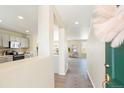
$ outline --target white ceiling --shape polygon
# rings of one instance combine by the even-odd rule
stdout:
[[[68,39],[86,39],[88,37],[88,33],[90,24],[90,20],[92,13],[93,7],[95,6],[89,5],[57,5],[56,8],[60,15],[64,23],[64,24],[68,30]],[[77,25],[75,25],[74,22],[77,21],[80,23]]]
[[[0,28],[9,29],[9,30],[18,31],[24,33],[26,33],[25,30],[30,30],[28,31],[32,32],[37,30],[37,23],[38,25],[37,18],[38,18],[37,16],[38,6],[28,5],[0,5],[0,19],[4,20],[2,21],[4,22],[0,23]],[[91,13],[92,13],[93,6],[87,5],[57,5],[59,6],[55,6],[61,17],[68,31],[68,38],[71,39],[83,39],[87,38],[88,31],[89,29]],[[22,16],[25,18],[22,20],[20,20],[16,17],[18,16]],[[74,23],[75,21],[79,21],[79,25],[75,25]]]
[[[18,31],[24,33],[26,33],[25,30],[29,30],[31,32],[37,30],[37,6],[35,6],[27,5],[29,6],[25,5],[2,5],[4,6],[0,5],[0,19],[4,20],[2,21],[4,22],[0,23],[0,28],[8,29],[9,30]],[[22,20],[18,19],[17,16],[22,16],[25,18]]]

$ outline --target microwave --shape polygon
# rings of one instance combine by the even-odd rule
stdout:
[[[9,48],[20,48],[21,47],[21,43],[17,41],[9,41]]]

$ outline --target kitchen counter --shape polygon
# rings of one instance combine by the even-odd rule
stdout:
[[[0,63],[9,62],[9,61],[13,61],[13,56],[11,55],[7,55],[3,56],[0,56]]]
[[[26,56],[22,54],[23,55],[20,54],[18,55],[14,55],[16,56],[10,55],[8,55],[0,56],[0,63],[8,62],[12,61],[25,59],[30,58],[32,58],[30,56]]]
[[[12,57],[12,55],[3,55],[5,56],[0,56],[0,58],[7,57]]]

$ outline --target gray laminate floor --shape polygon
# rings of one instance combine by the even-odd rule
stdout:
[[[93,87],[91,83],[87,74],[87,63],[85,59],[77,58],[70,58],[69,61],[69,68],[66,76],[55,75],[55,87],[58,88],[91,88]]]

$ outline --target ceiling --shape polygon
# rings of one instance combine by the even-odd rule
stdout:
[[[33,32],[37,30],[37,26],[38,22],[37,23],[38,14],[37,16],[38,9],[36,5],[0,5],[0,20],[4,21],[1,23],[0,24],[0,28],[2,28],[7,29],[24,33],[27,33],[24,31],[28,30],[30,31],[29,33]],[[86,5],[58,5],[56,6],[55,6],[63,21],[66,28],[67,28],[68,34],[68,39],[86,39],[88,35],[88,32],[90,24],[90,20],[93,7],[94,6]],[[25,18],[22,20],[18,19],[17,16],[22,16]],[[74,22],[77,21],[80,23],[77,25],[75,25]]]
[[[93,7],[95,6],[89,5],[57,5],[56,8],[60,15],[62,19],[64,24],[66,27],[68,31],[68,39],[87,39],[88,35],[88,33],[90,25],[90,21],[92,13]],[[75,21],[78,21],[79,23],[77,26],[75,23]]]
[[[32,33],[30,32],[37,30],[37,6],[30,5],[26,6],[28,5],[0,5],[0,20],[2,20],[2,22],[0,24],[0,28],[11,30],[20,32],[25,33],[27,33],[24,31],[28,30],[31,31],[28,33]],[[25,19],[20,20],[17,16],[21,16]]]

